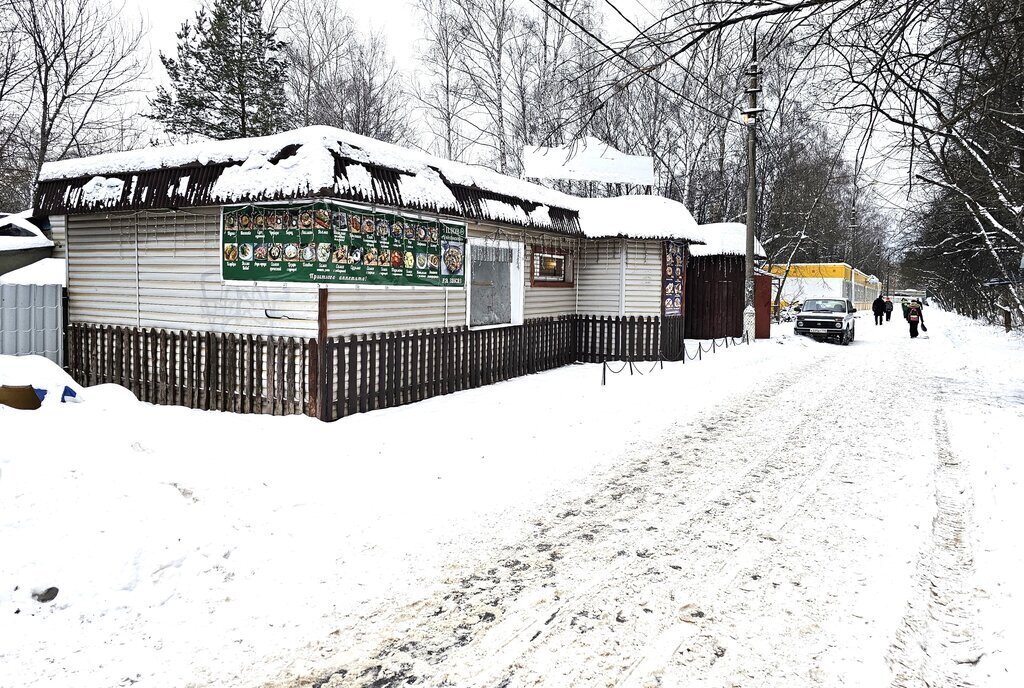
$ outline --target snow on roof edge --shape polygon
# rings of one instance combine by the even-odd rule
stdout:
[[[628,195],[615,197],[597,198],[576,198],[581,230],[589,238],[676,239],[698,244],[705,240],[693,217],[683,204],[665,197],[649,195]]]
[[[333,165],[324,165],[325,153],[331,152],[360,163],[377,165],[433,181],[432,188],[417,187],[420,203],[427,199],[441,207],[450,207],[454,197],[439,177],[438,172],[450,183],[470,187],[543,205],[572,209],[571,196],[538,184],[501,174],[481,166],[453,161],[332,127],[312,126],[268,136],[147,148],[45,163],[40,172],[40,182],[135,173],[152,170],[199,165],[235,163],[246,169],[250,189],[253,171],[267,172],[270,166],[285,166],[292,174],[305,171],[309,188],[333,188],[336,183]],[[276,162],[269,161],[290,146],[298,146],[299,152]],[[242,181],[233,180],[220,191],[229,192]],[[433,197],[425,198],[432,189]]]
[[[29,237],[22,237],[0,236],[0,251],[13,251],[37,248],[53,247],[54,243],[43,234],[41,230],[28,220],[32,215],[32,209],[0,216],[0,226],[7,225],[12,225],[29,232],[33,235]]]
[[[484,199],[480,207],[487,219],[543,228],[554,227],[550,212],[552,208],[578,212],[582,234],[592,238],[676,239],[699,243],[704,241],[695,221],[683,204],[660,196],[626,196],[593,199],[574,196],[480,166],[448,160],[332,127],[312,126],[269,136],[148,148],[45,163],[40,173],[40,182],[88,178],[85,186],[72,192],[98,209],[119,202],[124,184],[109,176],[188,166],[232,163],[212,185],[211,200],[227,204],[261,196],[292,195],[323,189],[366,194],[372,185],[365,164],[397,170],[403,201],[434,208],[441,212],[462,210],[449,185],[464,186],[537,205],[532,212],[499,200]],[[342,173],[335,172],[334,155],[352,161]]]
[[[700,225],[699,229],[705,238],[705,245],[692,247],[690,251],[691,255],[699,257],[721,255],[746,256],[746,227],[743,223],[725,222]],[[755,236],[755,257],[762,258],[766,257],[763,247]]]

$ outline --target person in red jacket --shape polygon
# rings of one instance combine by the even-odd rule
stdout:
[[[910,337],[915,339],[919,335],[918,329],[920,325],[921,330],[927,332],[927,328],[924,324],[923,317],[923,309],[920,303],[916,301],[912,301],[907,310],[907,320],[909,324]]]

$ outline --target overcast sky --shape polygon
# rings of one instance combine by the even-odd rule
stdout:
[[[339,0],[339,5],[345,9],[365,31],[370,28],[383,30],[388,34],[389,46],[396,60],[403,69],[412,64],[414,53],[413,42],[419,38],[416,28],[416,23],[409,20],[413,5],[410,0]],[[176,46],[175,35],[183,22],[190,19],[203,4],[203,0],[125,0],[126,17],[142,18],[148,28],[148,45],[151,50],[153,76],[161,80],[164,75],[158,59],[159,51],[173,54]]]

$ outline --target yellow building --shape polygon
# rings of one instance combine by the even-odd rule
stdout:
[[[785,275],[785,282],[782,289],[781,306],[785,306],[812,298],[842,298],[852,300],[858,309],[869,309],[873,300],[882,293],[882,284],[874,275],[869,275],[845,263],[795,263],[789,266],[788,274],[786,265],[769,265],[764,268],[781,279]]]

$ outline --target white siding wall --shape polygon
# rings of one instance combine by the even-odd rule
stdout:
[[[316,337],[317,328],[317,285],[286,284],[263,286],[221,281],[220,270],[219,208],[205,208],[173,213],[119,213],[69,216],[67,230],[70,321],[174,329]],[[359,288],[328,286],[328,336],[465,325],[467,290],[447,289],[433,288]],[[622,240],[587,242],[584,251],[575,258],[576,284],[574,288],[530,288],[531,243],[560,245],[557,237],[519,236],[527,248],[522,267],[525,279],[524,318],[551,317],[578,312],[591,314],[616,315],[620,313]],[[627,274],[627,314],[657,314],[661,254],[642,242],[633,242]],[[471,236],[492,236],[497,228],[473,223],[468,229]],[[516,240],[516,234],[505,229],[504,239]]]
[[[629,241],[627,245],[625,292],[625,316],[661,316],[662,267],[662,242],[650,241]]]
[[[379,288],[329,287],[328,300],[328,336],[332,336],[417,329],[462,326],[466,324],[466,291],[462,289],[447,289],[447,316],[445,301],[446,289],[429,287],[415,288],[385,287]]]
[[[65,228],[66,216],[60,215],[54,215],[49,217],[51,228],[51,239],[54,243],[52,257],[62,259],[66,257],[66,233]]]
[[[579,292],[578,313],[583,314],[610,316],[620,315],[621,306],[621,275],[622,240],[586,242],[578,263],[578,279],[577,283]]]
[[[70,321],[160,328],[315,337],[317,329],[317,289],[310,285],[253,286],[245,283],[223,283],[220,273],[219,209],[206,208],[180,212],[70,216],[67,225]]]

